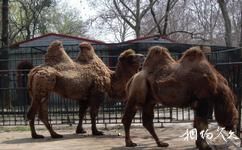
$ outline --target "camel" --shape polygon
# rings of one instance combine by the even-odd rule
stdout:
[[[79,123],[76,130],[76,133],[86,133],[82,126],[83,118],[88,107],[90,107],[90,112],[92,128],[92,135],[103,135],[103,132],[97,130],[96,123],[96,119],[99,107],[101,103],[104,99],[105,93],[116,93],[116,88],[112,88],[111,83],[115,84],[117,79],[121,85],[122,84],[123,89],[117,88],[122,91],[119,91],[117,93],[125,93],[125,84],[131,76],[137,72],[143,59],[143,55],[137,54],[132,50],[127,50],[120,54],[117,67],[115,71],[111,71],[96,54],[92,46],[88,43],[80,43],[80,52],[75,61],[74,61],[68,56],[63,47],[62,42],[58,41],[55,41],[50,44],[45,55],[45,63],[32,69],[28,75],[28,89],[32,102],[27,114],[31,131],[32,138],[42,138],[45,136],[37,134],[34,125],[35,117],[37,113],[39,118],[44,124],[50,133],[52,138],[61,138],[63,136],[55,132],[48,121],[48,101],[50,93],[54,92],[63,97],[78,101],[80,105],[79,112]]]
[[[130,128],[132,119],[135,115],[136,111],[140,108],[142,112],[142,117],[143,125],[149,132],[155,140],[159,147],[166,147],[170,144],[163,142],[161,142],[155,132],[153,124],[154,112],[153,110],[156,103],[160,103],[166,106],[173,107],[193,107],[195,112],[194,125],[198,132],[208,129],[208,122],[207,117],[208,113],[207,108],[212,103],[215,110],[215,117],[219,125],[229,130],[235,129],[235,126],[238,122],[238,112],[235,106],[236,104],[235,97],[232,91],[229,87],[226,79],[208,62],[204,54],[199,47],[193,47],[185,51],[182,57],[177,62],[173,59],[167,49],[163,47],[155,46],[150,48],[147,57],[144,62],[142,70],[137,73],[128,81],[126,89],[127,99],[125,110],[122,120],[125,131],[125,142],[127,147],[133,147],[138,145],[132,141],[130,135]],[[196,142],[197,147],[201,150],[211,149],[204,138],[203,139],[199,133]]]

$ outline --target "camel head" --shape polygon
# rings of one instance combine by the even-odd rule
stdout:
[[[180,62],[189,62],[187,63],[195,61],[200,61],[205,59],[206,61],[206,57],[204,53],[200,47],[192,47],[190,48],[184,52],[182,57],[180,58]]]
[[[135,53],[135,51],[131,49],[128,49],[121,53],[118,59],[118,66],[116,67],[121,67],[121,66],[127,70],[127,71],[131,71],[132,73],[133,74],[137,72],[138,72],[139,69],[144,60],[144,55]]]
[[[89,61],[93,60],[94,56],[96,55],[93,47],[90,43],[86,42],[82,42],[82,44],[81,42],[79,46],[80,50],[80,51],[78,55],[77,60],[81,62],[91,62]]]
[[[114,98],[118,98],[122,99],[125,98],[125,90],[126,84],[131,77],[136,73],[138,72],[144,59],[144,55],[135,53],[135,51],[131,49],[128,49],[121,53],[118,59],[118,61],[115,72],[111,75],[111,89],[108,93],[110,97]]]
[[[171,56],[167,48],[166,48],[159,46],[154,46],[150,48],[149,49],[149,50],[146,58],[144,62],[143,68],[152,68],[158,65],[164,65],[168,63],[175,62],[175,61]]]
[[[62,42],[58,40],[56,40],[52,42],[49,46],[47,50],[47,51],[46,55],[51,56],[58,56],[62,54],[63,54],[64,50]]]

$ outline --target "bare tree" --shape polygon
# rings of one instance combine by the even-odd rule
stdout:
[[[154,7],[150,7],[152,8],[150,9],[152,17],[155,23],[155,25],[157,28],[159,34],[162,35],[162,33],[161,29],[160,24],[159,24],[157,19],[156,16],[154,9]],[[150,1],[150,5],[152,5],[153,1],[154,0],[148,0]],[[168,0],[168,1],[169,1],[170,0]]]
[[[96,15],[92,18],[88,20],[89,24],[89,28],[90,28],[94,29],[96,34],[98,33],[100,35],[98,36],[105,35],[106,40],[112,42],[123,42],[134,35],[134,31],[126,22],[119,14],[116,9],[114,5],[113,1],[107,0],[101,0],[97,2],[96,0],[90,0],[89,3],[91,6],[96,8],[95,10],[97,11]],[[122,12],[124,16],[128,16],[129,12],[126,8],[126,10],[122,9]],[[132,22],[132,21],[130,17],[125,17],[128,21]],[[110,39],[108,35],[111,35],[115,38]]]
[[[153,0],[143,0],[145,1],[137,0],[133,1],[123,0],[113,0],[112,6],[109,0],[102,0],[109,2],[110,6],[107,10],[115,12],[111,15],[106,15],[102,16],[107,23],[105,24],[110,24],[109,30],[112,35],[116,34],[122,30],[121,24],[122,25],[126,24],[131,30],[135,32],[136,37],[143,35],[150,35],[158,33],[161,35],[166,35],[178,42],[202,44],[208,44],[225,45],[225,40],[227,46],[237,46],[242,39],[240,41],[241,23],[241,18],[239,6],[242,1],[240,0],[219,0],[215,1],[207,0],[186,0],[182,1],[174,0],[157,1]],[[146,12],[144,16],[140,14],[148,8],[148,13]],[[121,22],[117,24],[117,20],[121,20]],[[221,5],[218,3],[224,3]],[[109,12],[105,10],[104,12]],[[224,23],[229,22],[231,23]]]
[[[120,0],[113,0],[113,2],[118,13],[125,22],[135,31],[136,37],[140,37],[141,25],[142,20],[144,17],[157,1],[158,0],[153,0],[151,4],[143,4],[145,5],[141,6],[141,0],[130,1]],[[123,10],[127,10],[129,12],[128,15],[123,14]],[[131,18],[132,21],[131,21],[126,18]]]
[[[162,34],[165,35],[167,34],[167,30],[168,20],[171,3],[171,0],[167,0],[167,2],[165,14],[164,19],[165,17],[164,21],[164,25],[163,29]]]
[[[167,34],[168,22],[171,11],[175,6],[178,1],[179,0],[167,0],[166,4],[160,2],[159,5],[164,5],[160,7],[156,13],[154,11],[155,4],[152,8],[151,6],[151,14],[153,19],[155,23],[155,25],[152,25],[148,31],[149,32],[146,32],[147,35],[154,34],[155,31],[156,33],[155,29],[158,29],[159,34],[161,35],[165,35]],[[165,10],[164,14],[163,11],[161,10]],[[160,30],[162,31],[159,31]]]
[[[231,20],[230,20],[226,4],[227,3],[223,0],[217,0],[218,2],[223,16],[225,29],[225,40],[226,46],[232,46],[232,31]]]

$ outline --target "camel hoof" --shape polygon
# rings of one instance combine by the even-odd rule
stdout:
[[[127,142],[126,145],[126,147],[136,147],[138,145],[135,143],[131,142]]]
[[[53,138],[63,138],[63,135],[57,134],[57,133],[50,136]]]
[[[33,134],[32,133],[32,138],[35,139],[40,139],[45,137],[43,135]]]
[[[88,133],[83,129],[79,130],[76,130],[76,134],[83,134]]]
[[[101,131],[96,131],[92,133],[93,135],[98,136],[104,135],[105,134]]]
[[[168,143],[160,142],[156,144],[158,145],[156,146],[161,147],[168,147],[170,145]]]

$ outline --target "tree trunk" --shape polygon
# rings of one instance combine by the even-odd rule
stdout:
[[[219,6],[221,10],[223,16],[225,29],[225,40],[226,46],[232,46],[232,33],[231,20],[230,20],[228,12],[225,1],[223,0],[217,0],[219,4]]]
[[[31,34],[30,25],[27,25],[26,28],[27,34],[25,40],[30,40],[31,38]]]
[[[167,34],[168,18],[169,16],[170,6],[170,2],[171,4],[170,0],[168,0],[167,3],[165,15],[164,25],[162,34],[165,35]]]
[[[8,15],[8,0],[3,0],[2,3],[2,36],[1,34],[2,38],[1,36],[2,40],[2,45],[3,49],[4,47],[8,47],[8,41],[9,43],[8,36],[8,26],[9,22]]]
[[[151,12],[151,16],[152,14],[153,19],[158,30],[159,35],[163,35],[162,34],[161,28],[157,20],[154,10],[153,6],[151,6],[150,10]],[[150,6],[153,2],[153,0],[149,0],[150,2]]]
[[[136,38],[139,38],[140,36],[141,21],[140,14],[140,0],[136,0],[136,23],[135,28]]]
[[[11,107],[11,102],[9,94],[9,73],[5,71],[8,70],[8,55],[9,37],[8,31],[9,23],[8,15],[9,11],[8,12],[9,5],[8,0],[3,0],[2,3],[2,36],[1,34],[2,42],[2,48],[0,51],[0,61],[1,59],[0,66],[0,88],[5,89],[7,90],[1,90],[0,93],[0,102],[1,106],[7,107],[7,108]]]
[[[242,2],[240,2],[240,41],[239,46],[242,47]]]
[[[140,23],[138,21],[137,24],[135,28],[136,39],[137,38],[141,37],[140,36]]]

